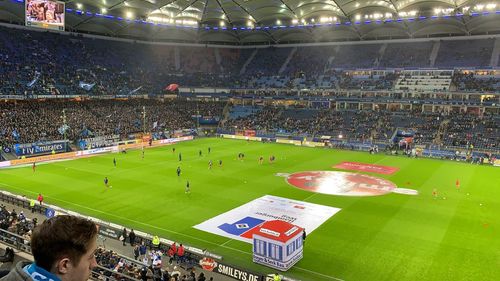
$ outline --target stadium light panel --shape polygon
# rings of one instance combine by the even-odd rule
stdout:
[[[291,25],[284,25],[280,19],[276,19],[276,25],[264,26],[255,27],[255,22],[247,20],[246,25],[224,28],[226,25],[225,21],[221,20],[218,25],[210,26],[210,29],[219,30],[254,30],[305,27],[311,27],[329,25],[344,25],[348,26],[353,24],[360,25],[376,23],[376,24],[407,21],[410,22],[418,20],[435,19],[447,19],[461,17],[465,15],[470,15],[471,17],[484,16],[495,14],[500,14],[500,11],[496,10],[498,5],[495,3],[480,4],[473,7],[465,6],[457,11],[451,8],[443,8],[439,7],[433,9],[434,15],[428,16],[418,15],[419,11],[415,10],[397,13],[381,13],[375,12],[372,14],[357,14],[352,21],[343,21],[334,17],[328,17],[310,18],[308,23],[304,18],[297,18],[291,19]],[[133,20],[134,15],[132,10],[127,12],[124,17],[115,17],[107,15],[107,7],[97,8],[97,11],[85,11],[82,3],[74,3],[79,9],[71,9],[67,8],[66,12],[85,16],[94,15],[105,18],[119,20]],[[196,29],[205,29],[198,26],[199,22],[192,20],[176,20],[171,17],[169,18],[150,16],[147,20],[152,21],[159,25],[170,26],[174,25],[179,28],[188,27]],[[11,0],[14,2],[24,2],[24,0]],[[164,16],[169,14],[157,10]],[[220,18],[228,18],[224,13]],[[401,15],[393,20],[394,15]],[[250,14],[247,18],[254,19]],[[139,23],[145,23],[142,21],[135,21]]]

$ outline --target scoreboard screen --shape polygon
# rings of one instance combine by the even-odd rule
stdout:
[[[49,29],[64,31],[65,25],[65,6],[64,2],[49,0],[25,0],[25,25],[28,26]]]

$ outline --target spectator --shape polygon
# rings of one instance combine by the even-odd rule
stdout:
[[[97,264],[94,253],[97,248],[97,229],[94,223],[88,220],[70,216],[58,216],[50,219],[41,224],[32,234],[31,243],[32,251],[35,263],[23,262],[19,262],[13,270],[6,276],[1,279],[5,281],[14,280],[33,280],[48,279],[66,281],[87,281],[90,277],[91,271]]]
[[[122,242],[123,246],[126,246],[126,241],[127,237],[128,237],[126,228],[123,228],[120,238],[120,239]]]
[[[182,244],[180,244],[177,250],[177,256],[179,260],[179,263],[181,263],[185,260],[184,259],[185,250]]]
[[[130,245],[133,246],[135,245],[136,236],[134,231],[132,228],[129,234],[129,237]]]
[[[140,257],[139,245],[135,245],[134,248],[133,252],[134,254],[134,259],[137,260],[138,260],[139,255]]]

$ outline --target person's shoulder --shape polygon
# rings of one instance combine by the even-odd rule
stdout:
[[[30,264],[30,262],[22,261],[17,263],[15,267],[11,269],[11,270],[7,275],[3,276],[0,280],[5,281],[30,281],[34,280],[22,269],[26,266]]]

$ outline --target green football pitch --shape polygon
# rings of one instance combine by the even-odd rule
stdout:
[[[500,170],[495,167],[428,159],[415,159],[338,150],[220,139],[201,139],[170,146],[146,149],[144,160],[139,149],[125,154],[110,154],[87,158],[38,165],[35,174],[30,167],[24,167],[0,170],[0,188],[18,194],[34,198],[39,193],[43,194],[47,203],[177,241],[222,255],[227,263],[263,273],[271,273],[275,270],[252,263],[251,244],[197,230],[193,226],[267,194],[343,209],[307,236],[304,258],[284,275],[302,280],[500,280]],[[371,174],[389,180],[401,187],[418,190],[419,195],[413,196],[392,193],[374,197],[349,197],[313,193],[293,187],[275,174],[317,170],[332,171],[332,166],[343,161],[350,161],[398,167],[399,171],[389,176]],[[276,163],[257,164],[260,155],[268,159],[269,155],[276,155]],[[185,184],[188,179],[191,186],[191,195],[185,194]],[[106,175],[112,188],[105,188],[103,180]],[[240,162],[237,158],[239,152],[245,153],[245,160]],[[432,191],[435,187],[439,193],[438,199],[433,198]],[[459,191],[455,187],[456,178],[462,183]],[[182,173],[178,178],[176,174],[177,166],[181,166]],[[213,169],[208,169],[208,160],[214,160]],[[178,152],[182,153],[182,162],[178,162]],[[117,159],[117,167],[113,167],[113,158]],[[218,159],[223,160],[223,166],[219,168]],[[198,155],[199,150],[203,150],[203,157]]]

